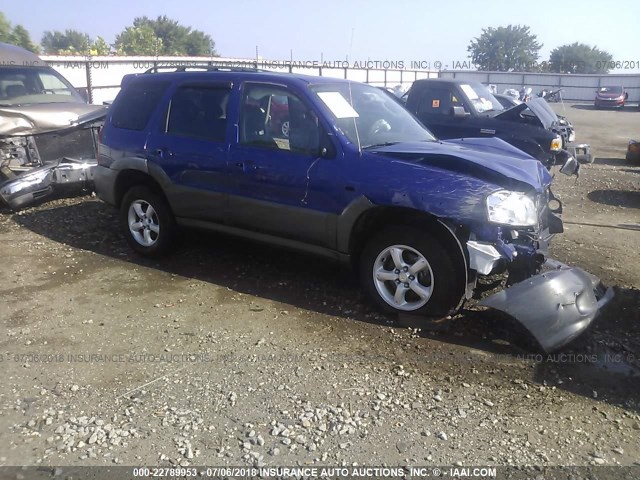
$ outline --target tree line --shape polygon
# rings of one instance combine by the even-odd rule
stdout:
[[[560,46],[552,50],[548,60],[540,61],[539,52],[543,45],[538,42],[537,36],[533,34],[528,26],[514,25],[504,27],[482,29],[482,34],[471,41],[467,49],[470,55],[471,60],[478,70],[487,71],[541,72],[584,74],[608,73],[613,58],[611,54],[594,46],[578,42]]]
[[[17,45],[36,53],[59,55],[116,55],[173,56],[218,56],[211,36],[199,30],[195,30],[163,15],[153,19],[144,16],[135,18],[132,25],[127,27],[117,35],[112,45],[99,36],[95,40],[85,33],[70,29],[64,31],[45,31],[39,45],[34,44],[27,30],[21,25],[12,26],[0,11],[0,41]],[[467,49],[472,62],[479,71],[501,71],[571,73],[607,73],[612,62],[612,55],[596,47],[577,42],[560,46],[552,50],[548,60],[540,61],[539,51],[543,46],[527,26],[509,25],[505,27],[492,27],[483,29],[480,36],[472,39]]]
[[[28,31],[21,25],[12,25],[0,11],[0,41],[20,46],[35,53],[54,55],[88,55],[101,56],[114,54],[118,55],[209,56],[218,56],[215,47],[215,43],[211,36],[199,30],[193,29],[163,15],[153,19],[144,16],[135,18],[132,25],[127,27],[117,35],[113,44],[109,44],[105,39],[99,36],[93,39],[87,34],[73,29],[62,31],[45,31],[38,46],[32,41]]]

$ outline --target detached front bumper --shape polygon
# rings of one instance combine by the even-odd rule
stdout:
[[[548,352],[555,350],[568,343],[585,331],[598,314],[601,308],[609,302],[614,296],[613,288],[605,288],[598,278],[576,267],[571,267],[553,260],[547,260],[541,273],[511,286],[481,301],[479,305],[502,311],[519,321],[536,339],[542,348]]]
[[[590,148],[590,145],[586,144],[573,144],[567,146],[566,150],[581,164],[592,163],[594,162],[594,158]]]
[[[555,154],[553,158],[553,165],[565,165],[570,158],[574,158],[580,164],[594,163],[594,157],[591,151],[590,145],[586,144],[568,144],[566,148]]]
[[[0,184],[0,198],[13,210],[24,208],[36,203],[62,189],[75,188],[79,190],[90,186],[93,181],[93,170],[97,161],[78,160],[67,158],[63,158],[54,162],[50,162],[43,166],[32,170],[16,177],[6,180]]]

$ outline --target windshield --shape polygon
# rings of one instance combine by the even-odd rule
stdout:
[[[602,87],[599,89],[599,93],[620,94],[622,94],[623,88],[618,86],[605,86],[607,87]]]
[[[462,83],[459,86],[473,109],[479,114],[505,110],[501,104],[490,92],[487,87],[477,82]]]
[[[392,97],[388,94],[377,88],[358,83],[323,84],[311,86],[312,90],[331,113],[337,126],[350,142],[362,148],[377,146],[410,141],[435,141],[435,137]]]
[[[14,67],[0,66],[0,104],[7,106],[63,102],[84,103],[83,99],[67,81],[53,69],[46,67]]]

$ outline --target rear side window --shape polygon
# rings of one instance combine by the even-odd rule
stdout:
[[[143,130],[146,126],[158,102],[169,85],[169,82],[138,82],[130,85],[119,94],[118,98],[113,107],[111,123],[114,127],[131,130]]]
[[[166,130],[168,134],[198,138],[213,141],[223,142],[225,140],[227,123],[227,108],[230,92],[229,87],[203,86],[184,86],[177,89],[171,100]]]

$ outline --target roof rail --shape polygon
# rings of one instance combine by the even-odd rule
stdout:
[[[155,65],[144,72],[144,74],[165,72],[172,73],[176,72],[199,71],[210,71],[233,72],[267,72],[267,70],[256,68],[258,67],[237,67],[232,65],[228,66],[222,65],[213,65],[209,63],[200,65],[195,64],[191,65]]]

